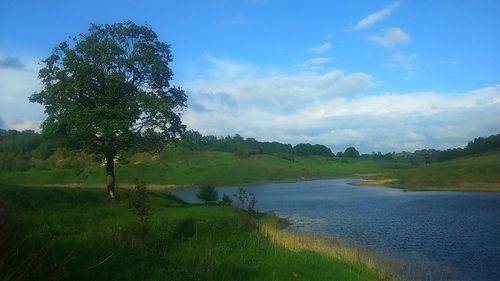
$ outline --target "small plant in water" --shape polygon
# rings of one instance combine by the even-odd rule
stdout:
[[[222,197],[222,204],[227,205],[231,205],[232,203],[232,199],[228,195],[224,193]]]

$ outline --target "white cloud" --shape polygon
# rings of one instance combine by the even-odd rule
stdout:
[[[182,117],[186,125],[205,134],[228,135],[239,133],[246,137],[254,137],[260,140],[285,142],[295,144],[302,142],[319,143],[331,146],[336,152],[353,145],[365,153],[376,151],[411,151],[424,148],[444,149],[463,145],[475,137],[500,133],[500,85],[461,93],[420,92],[416,93],[382,93],[374,96],[375,78],[363,72],[347,73],[337,69],[302,72],[288,70],[284,72],[276,71],[271,74],[261,67],[248,63],[240,63],[205,55],[210,66],[206,70],[205,79],[182,83],[189,95],[189,107]],[[43,107],[28,102],[27,97],[41,88],[36,75],[36,64],[25,63],[26,69],[0,69],[0,123],[4,128],[25,129],[36,129],[44,118]]]
[[[359,21],[354,28],[354,30],[356,30],[365,29],[370,27],[377,22],[383,20],[383,19],[391,14],[393,10],[399,7],[400,2],[396,2],[380,11],[371,14]]]
[[[367,38],[371,41],[379,44],[386,48],[391,48],[396,46],[400,44],[404,44],[410,42],[410,36],[400,28],[398,27],[391,27],[393,28],[388,28],[383,30],[383,34],[379,36],[371,36]]]
[[[317,57],[310,60],[310,64],[318,66],[321,65],[325,64],[333,59],[330,57]]]
[[[229,78],[253,75],[257,72],[257,67],[251,64],[247,63],[241,63],[233,62],[229,60],[216,58],[210,55],[204,55],[203,58],[210,64],[208,68],[206,73],[209,78],[215,79],[223,77],[224,78]]]
[[[327,43],[317,46],[311,47],[309,50],[309,52],[316,53],[318,54],[323,52],[333,47],[334,46],[330,43],[328,41]]]
[[[410,54],[396,53],[391,56],[391,60],[395,63],[399,65],[408,75],[414,75],[415,73],[415,61],[416,55],[414,54]]]
[[[7,68],[0,68],[0,118],[4,121],[3,127],[9,129],[33,129],[37,130],[44,117],[43,111],[43,107],[37,104],[30,103],[27,98],[34,93],[40,90],[41,84],[37,78],[38,66],[35,60],[29,59],[18,60],[23,62],[23,67]]]
[[[319,143],[332,146],[336,152],[352,145],[364,152],[380,151],[384,152],[430,148],[442,149],[464,145],[469,140],[479,136],[484,136],[500,132],[500,85],[458,94],[444,94],[433,92],[403,93],[386,93],[375,95],[366,95],[367,90],[375,87],[374,78],[364,73],[346,73],[339,70],[331,70],[323,72],[302,72],[259,76],[255,75],[236,78],[199,81],[184,84],[189,94],[189,106],[183,117],[184,122],[191,128],[206,134],[229,135],[239,133],[246,137],[254,137],[260,140],[285,142],[295,144],[302,142]]]

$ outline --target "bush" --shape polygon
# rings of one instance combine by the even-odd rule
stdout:
[[[133,247],[142,243],[146,235],[147,230],[146,221],[150,213],[150,209],[148,197],[147,190],[145,183],[135,179],[135,186],[133,191],[129,195],[127,199],[127,203],[129,207],[134,214],[136,218],[130,225],[131,243]]]
[[[236,199],[238,203],[237,207],[240,209],[244,209],[245,201],[247,197],[246,191],[245,189],[240,187],[239,189],[238,187],[238,193],[233,195]]]
[[[255,206],[257,202],[257,200],[254,194],[250,192],[248,195],[248,199],[247,212],[252,213],[250,214],[255,214],[256,212],[256,208]]]
[[[237,208],[241,210],[246,210],[246,212],[250,214],[254,214],[257,213],[256,206],[257,200],[254,193],[247,193],[245,189],[240,187],[239,189],[238,187],[238,193],[233,195],[236,198],[237,202]]]
[[[228,195],[224,193],[224,195],[222,197],[222,204],[226,205],[230,205],[232,204],[232,200],[231,199],[229,195],[228,197]]]
[[[140,221],[144,222],[149,214],[148,198],[147,193],[147,189],[144,182],[134,179],[135,186],[133,191],[130,195],[128,199],[128,204],[129,206]]]
[[[198,191],[196,195],[199,199],[205,202],[205,204],[209,203],[210,202],[214,202],[218,200],[219,199],[218,192],[213,185],[202,185],[198,190]]]

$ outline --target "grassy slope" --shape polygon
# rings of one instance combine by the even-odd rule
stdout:
[[[20,250],[11,253],[7,262],[1,259],[7,252],[0,253],[0,276],[2,280],[12,269],[5,271],[7,263],[19,264],[29,252],[32,262],[20,267],[25,275],[33,274],[32,280],[230,280],[376,280],[374,271],[360,265],[349,264],[309,251],[293,252],[275,244],[262,234],[254,221],[229,207],[188,205],[167,194],[151,193],[151,203],[152,211],[147,223],[148,229],[144,238],[133,234],[134,216],[123,202],[109,202],[101,189],[14,187],[0,184],[0,201],[8,204],[13,211],[24,236],[19,243]]]
[[[269,155],[258,155],[243,159],[237,158],[231,153],[178,149],[165,151],[159,158],[152,157],[148,154],[141,154],[133,156],[127,165],[116,165],[117,184],[123,186],[130,185],[136,177],[141,179],[151,186],[156,185],[194,185],[208,183],[216,185],[224,185],[319,178],[349,177],[359,173],[375,173],[386,172],[401,164],[391,162],[362,159],[349,159],[347,163],[338,162],[322,157],[298,158],[293,162]],[[70,185],[74,184],[90,186],[101,186],[104,181],[104,168],[99,166],[81,170],[70,169],[64,170],[35,171],[6,173],[0,173],[0,183],[17,184],[48,185],[55,184]]]
[[[443,162],[418,167],[413,169],[402,170],[392,174],[397,180],[393,186],[416,190],[445,190],[468,191],[500,191],[500,152],[496,151],[480,156],[461,158]]]

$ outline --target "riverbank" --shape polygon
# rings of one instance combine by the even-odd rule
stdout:
[[[496,151],[487,154],[467,157],[425,165],[410,169],[396,170],[386,173],[377,173],[379,174],[357,175],[365,180],[351,183],[352,185],[365,186],[382,186],[415,191],[449,191],[472,192],[500,192],[500,153]]]
[[[20,187],[0,185],[0,212],[3,218],[1,248],[0,267],[10,269],[1,273],[24,278],[36,277],[48,280],[208,280],[291,280],[388,280],[377,269],[367,265],[337,258],[306,248],[294,252],[273,240],[269,235],[262,232],[260,221],[230,207],[217,205],[193,205],[185,203],[173,196],[162,192],[148,192],[147,203],[148,216],[141,222],[128,203],[133,193],[128,190],[120,190],[121,200],[111,203],[101,189]],[[19,238],[11,240],[6,236]],[[261,223],[269,223],[267,218]]]

